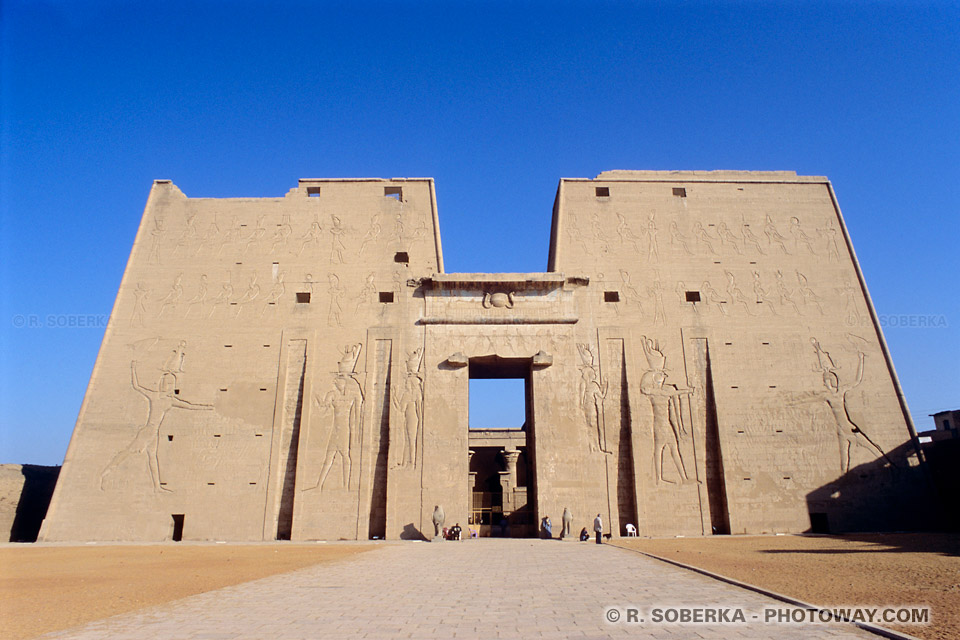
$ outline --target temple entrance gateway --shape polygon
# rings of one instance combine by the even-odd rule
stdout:
[[[531,474],[528,453],[528,434],[532,426],[532,415],[529,392],[531,359],[489,356],[470,359],[469,371],[470,385],[469,401],[470,405],[469,435],[468,526],[481,537],[528,537],[536,535],[532,505]]]

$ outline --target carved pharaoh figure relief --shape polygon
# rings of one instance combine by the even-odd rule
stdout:
[[[682,484],[698,483],[697,479],[691,479],[686,472],[679,444],[681,439],[688,437],[689,433],[683,421],[680,399],[693,393],[693,389],[664,383],[667,377],[666,368],[666,358],[656,343],[651,338],[643,337],[642,342],[648,368],[641,378],[640,390],[650,401],[653,413],[652,430],[653,434],[655,479],[657,483],[676,483],[663,475],[663,456],[668,451]]]

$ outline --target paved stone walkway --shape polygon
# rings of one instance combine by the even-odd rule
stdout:
[[[815,638],[878,638],[847,624],[763,624],[763,607],[790,607],[765,597],[613,546],[557,541],[484,539],[441,543],[383,543],[381,548],[358,556],[210,592],[45,636],[49,638],[96,639],[174,638],[188,640],[356,638],[602,638],[623,636],[662,639],[699,638],[775,638],[779,640]],[[681,624],[653,623],[650,618],[652,607],[741,607],[747,623]],[[644,622],[627,624],[627,607],[635,606]],[[604,619],[612,607],[622,616],[614,625]]]

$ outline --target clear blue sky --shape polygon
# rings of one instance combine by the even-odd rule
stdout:
[[[960,210],[960,4],[950,3],[439,2],[335,3],[220,1],[90,2],[79,0],[4,0],[0,5],[0,282],[0,462],[59,464],[64,455],[104,329],[47,327],[47,319],[109,314],[152,180],[171,179],[189,196],[280,196],[302,177],[432,176],[436,181],[447,271],[544,271],[552,203],[560,177],[592,177],[606,169],[785,169],[832,179],[879,314],[942,317],[947,326],[884,330],[914,417],[921,429],[933,426],[927,413],[960,406],[960,298],[956,281]],[[42,326],[18,328],[18,318],[33,318]]]

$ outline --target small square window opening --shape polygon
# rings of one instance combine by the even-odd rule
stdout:
[[[296,292],[296,302],[303,304],[309,304],[311,300],[311,292]]]
[[[672,190],[673,195],[676,196],[681,197],[685,197],[687,196],[686,189],[681,187],[674,187]]]
[[[685,298],[687,302],[700,302],[701,300],[700,291],[685,291]]]
[[[395,199],[402,202],[402,187],[384,187],[384,196]]]
[[[610,192],[609,187],[596,187],[595,192],[597,197],[610,197]]]
[[[390,292],[379,292],[379,299],[380,303],[394,303],[394,292]]]
[[[307,195],[310,197],[319,197],[321,192],[321,187],[317,186],[307,186]]]
[[[397,263],[402,263],[406,264],[409,263],[409,256],[407,252],[396,252],[394,260]]]
[[[620,298],[619,296],[619,292],[615,291],[604,291],[604,302],[619,302]]]

